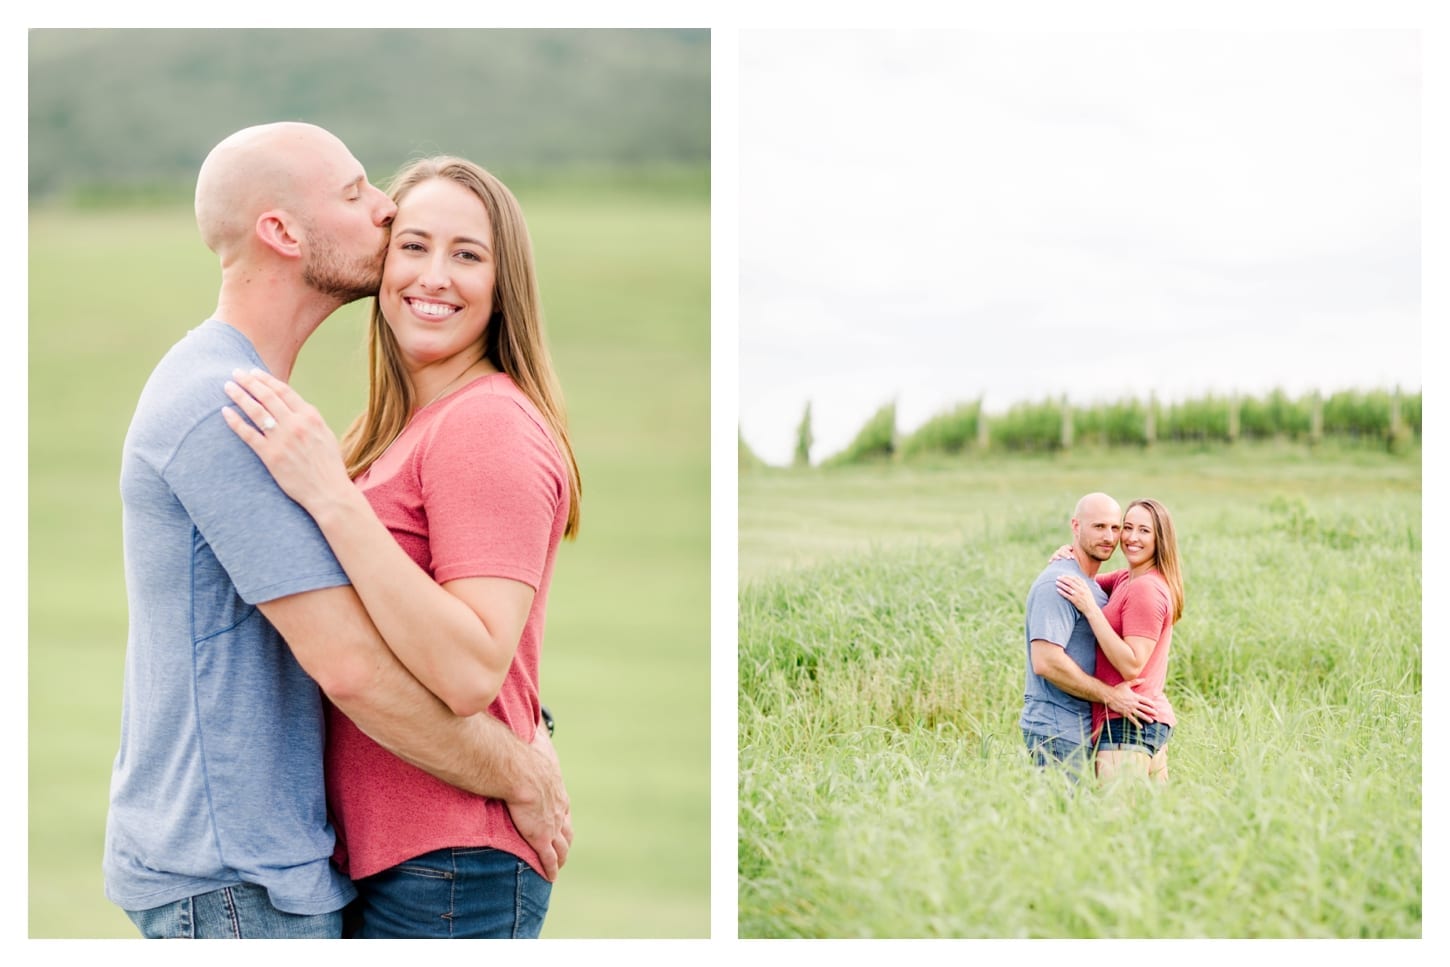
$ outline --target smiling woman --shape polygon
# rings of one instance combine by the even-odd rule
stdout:
[[[395,224],[378,299],[401,358],[419,395],[432,401],[484,361],[482,336],[493,311],[495,276],[491,222],[482,201],[462,185],[435,178],[417,186],[407,196],[406,221]]]
[[[401,172],[391,194],[399,206],[370,326],[371,374],[368,407],[344,438],[345,461],[321,416],[285,384],[263,373],[239,373],[227,392],[252,424],[232,413],[227,422],[258,454],[284,490],[312,515],[390,647],[411,673],[461,717],[487,711],[531,743],[541,716],[539,670],[546,605],[559,543],[578,530],[579,477],[543,331],[528,235],[517,202],[500,181],[469,161],[446,157],[420,161]],[[328,802],[338,830],[337,864],[356,882],[362,937],[537,937],[550,901],[552,870],[503,801],[478,796],[440,781],[384,749],[339,711],[329,708],[326,755]],[[568,842],[556,846],[562,863]]]

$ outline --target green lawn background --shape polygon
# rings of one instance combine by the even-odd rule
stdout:
[[[558,746],[573,802],[576,840],[545,925],[548,937],[703,937],[709,933],[709,221],[707,192],[699,188],[594,190],[536,185],[518,191],[533,234],[550,341],[565,392],[584,488],[581,537],[561,549],[552,591],[543,667],[543,694],[559,720]],[[134,937],[130,923],[102,894],[100,870],[109,773],[117,742],[126,613],[121,557],[118,482],[120,446],[139,390],[159,356],[215,306],[217,272],[186,208],[158,211],[32,211],[29,234],[29,934],[33,937]],[[364,302],[337,313],[304,347],[293,383],[340,431],[364,403]]]

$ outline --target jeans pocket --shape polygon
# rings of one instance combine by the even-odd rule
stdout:
[[[450,870],[446,870],[414,861],[400,864],[384,872],[396,876],[411,876],[429,879],[444,880],[454,879],[454,873]]]
[[[191,925],[192,901],[190,897],[154,908],[136,911],[126,910],[125,913],[137,928],[143,938],[150,939],[186,939],[192,936]]]

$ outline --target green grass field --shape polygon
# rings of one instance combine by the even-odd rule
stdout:
[[[1421,470],[1419,451],[1397,458],[1366,449],[1265,447],[1104,451],[816,471],[743,471],[739,509],[739,931],[745,937],[922,937],[1404,938],[1422,935]],[[1032,579],[1069,535],[1068,519],[1078,495],[1100,488],[1120,499],[1157,496],[1174,512],[1186,569],[1186,611],[1175,631],[1167,688],[1180,720],[1169,747],[1171,783],[1160,791],[1132,782],[1068,791],[1027,764],[1017,727],[1024,678],[1023,601]]]
[[[703,937],[709,934],[709,221],[704,180],[695,191],[520,191],[535,243],[550,339],[570,410],[571,430],[584,481],[581,537],[561,550],[552,589],[543,670],[543,695],[560,722],[556,740],[573,803],[576,839],[545,924],[547,937]],[[32,212],[29,243],[29,932],[32,937],[134,937],[132,925],[102,894],[100,868],[110,766],[117,744],[126,611],[120,549],[119,450],[138,393],[156,359],[215,306],[217,270],[198,239],[188,209],[148,212]],[[302,352],[293,384],[341,430],[365,399],[362,303],[334,315]]]

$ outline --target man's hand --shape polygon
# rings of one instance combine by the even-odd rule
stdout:
[[[573,835],[568,797],[564,785],[557,754],[542,722],[537,729],[529,754],[529,775],[518,795],[505,801],[517,829],[537,853],[544,868],[546,879],[553,883],[566,861]]]
[[[1135,725],[1141,725],[1143,721],[1156,721],[1156,707],[1152,699],[1138,694],[1132,691],[1133,687],[1141,683],[1144,679],[1138,678],[1130,681],[1126,681],[1112,687],[1105,703],[1109,709],[1127,718]]]

